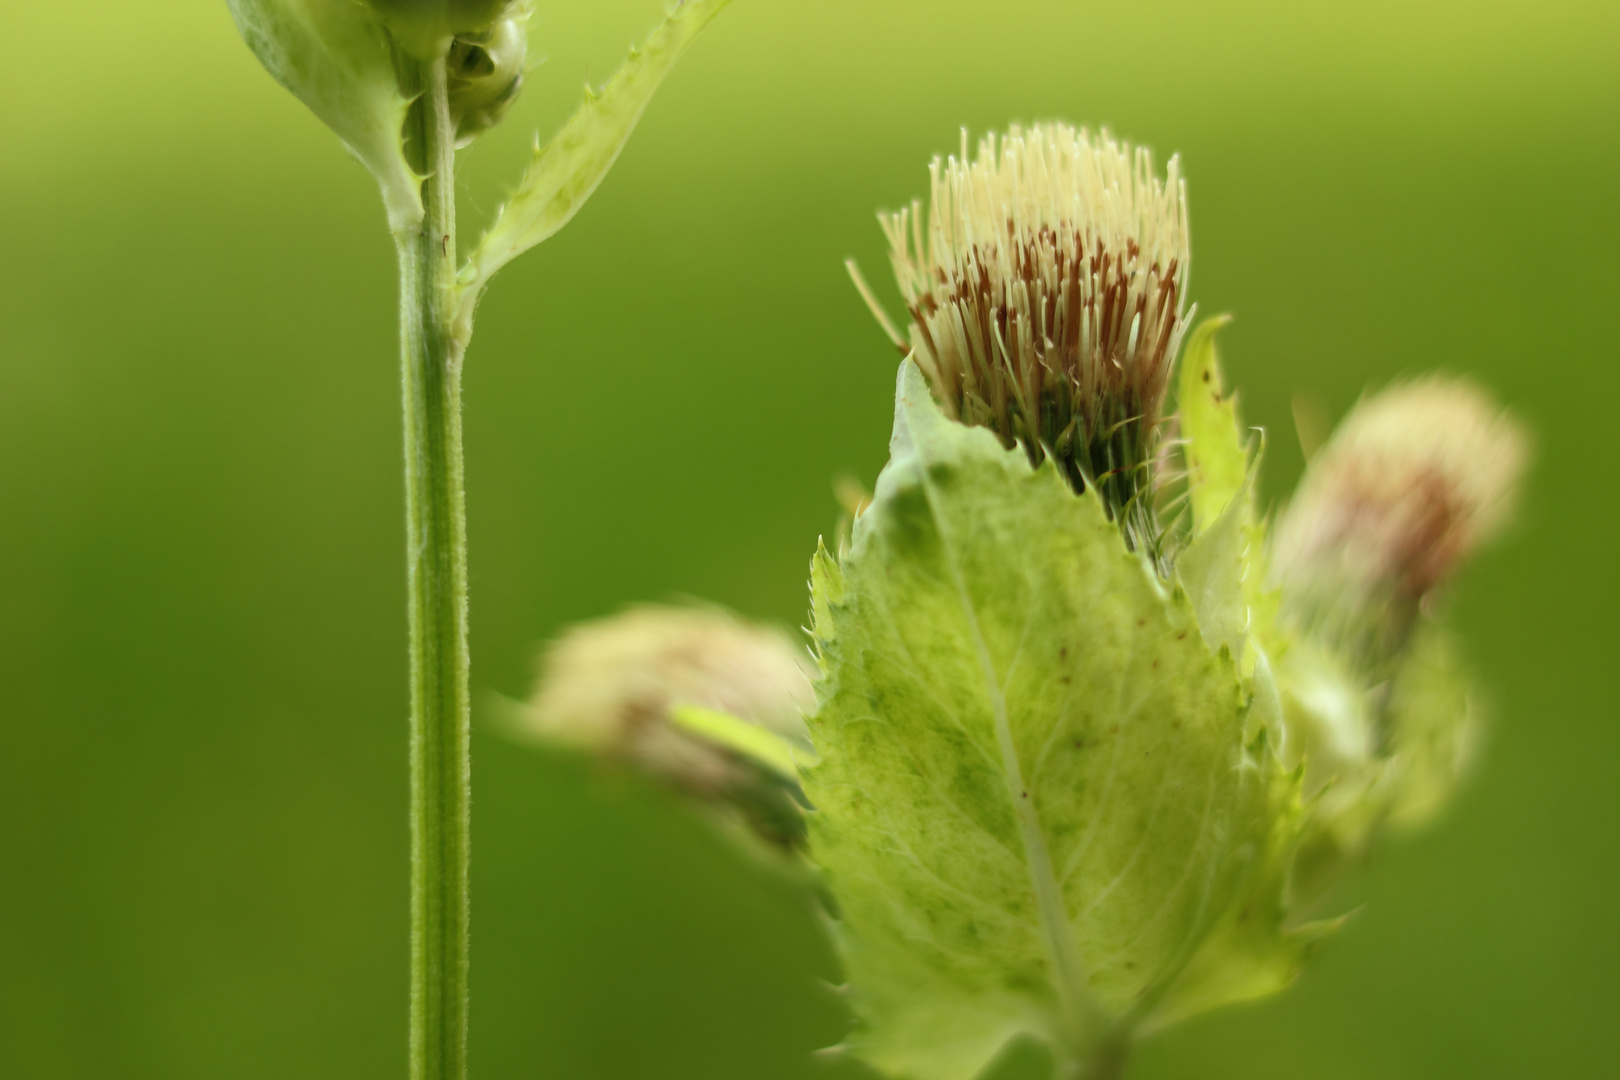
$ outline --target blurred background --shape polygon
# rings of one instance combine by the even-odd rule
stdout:
[[[1183,155],[1192,204],[1195,300],[1238,317],[1222,341],[1249,420],[1268,428],[1268,497],[1285,496],[1302,466],[1289,403],[1301,391],[1336,418],[1366,385],[1433,366],[1477,375],[1537,429],[1539,462],[1516,534],[1481,560],[1457,590],[1459,625],[1496,707],[1484,768],[1438,828],[1387,850],[1342,904],[1360,913],[1289,994],[1263,1005],[1210,1015],[1143,1048],[1138,1079],[1620,1076],[1620,786],[1613,657],[1620,590],[1612,502],[1620,228],[1620,6],[1605,2],[1306,5],[736,1],[673,73],[614,172],[571,226],[501,275],[482,308],[466,383],[475,681],[480,693],[525,694],[537,645],[566,624],[646,599],[701,596],[791,628],[803,621],[807,556],[838,515],[830,480],[847,472],[869,483],[885,458],[895,357],[843,274],[850,254],[895,304],[874,212],[925,192],[928,157],[1016,119],[1069,118]],[[398,1078],[404,1073],[407,909],[403,540],[391,242],[370,176],[251,59],[220,0],[81,1],[71,6],[8,0],[0,16],[0,438],[0,1075],[13,1079]],[[856,1080],[868,1073],[807,1056],[843,1034],[836,964],[800,894],[754,873],[699,825],[647,794],[481,732],[476,736],[473,1067],[479,1076],[620,1080]],[[541,2],[530,54],[545,56],[514,116],[466,156],[462,229],[473,235],[528,152],[661,16],[661,0]],[[1039,1077],[1039,1063],[1014,1053],[997,1077]]]

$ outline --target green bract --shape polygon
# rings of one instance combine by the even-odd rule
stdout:
[[[375,14],[362,4],[345,0],[227,0],[243,38],[267,70],[316,114],[372,172],[381,186],[392,229],[398,232],[422,219],[421,181],[404,157],[401,132],[409,102],[399,91],[389,34]]]
[[[1189,338],[1182,364],[1177,403],[1188,476],[1189,495],[1195,528],[1204,528],[1218,518],[1243,487],[1248,476],[1247,455],[1236,413],[1235,398],[1224,388],[1217,362],[1214,344],[1215,334],[1231,320],[1225,315],[1203,321]]]
[[[1253,968],[1276,958],[1280,911],[1241,927],[1241,904],[1280,876],[1293,818],[1293,790],[1267,748],[1276,691],[1241,672],[1226,631],[1200,625],[1198,612],[1241,608],[1242,544],[1215,543],[1201,601],[1159,579],[1148,560],[1131,552],[1091,491],[1078,496],[1049,463],[1033,468],[1026,454],[941,414],[918,367],[902,367],[890,460],[841,560],[820,551],[813,564],[814,630],[823,665],[819,710],[810,727],[822,763],[806,771],[813,854],[841,908],[838,932],[859,1024],[851,1048],[896,1076],[963,1080],[974,1075],[1010,1037],[1028,1032],[1048,1039],[1064,1061],[1090,1062],[1162,1019],[1249,994],[1255,980],[1287,976],[1204,959],[1212,943]]]

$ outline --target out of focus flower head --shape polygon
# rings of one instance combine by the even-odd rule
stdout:
[[[571,628],[543,652],[537,684],[521,720],[524,733],[551,744],[581,750],[597,758],[626,766],[724,813],[740,815],[753,831],[775,844],[792,847],[802,835],[803,820],[795,806],[797,782],[764,768],[748,749],[689,722],[694,711],[700,720],[719,719],[734,731],[751,726],[778,741],[808,747],[802,712],[814,705],[809,658],[781,632],[749,623],[714,607],[648,606]]]
[[[1371,670],[1391,659],[1404,645],[1421,610],[1468,556],[1497,534],[1508,519],[1528,457],[1528,442],[1523,427],[1474,384],[1461,378],[1430,376],[1395,385],[1359,403],[1310,462],[1298,492],[1276,525],[1272,573],[1282,592],[1285,611],[1301,626]]]
[[[1447,632],[1435,601],[1466,558],[1498,534],[1509,518],[1528,459],[1528,439],[1521,425],[1472,382],[1454,377],[1428,376],[1395,385],[1360,402],[1310,461],[1297,493],[1277,522],[1271,554],[1271,579],[1280,591],[1280,617],[1295,636],[1279,669],[1295,745],[1303,750],[1311,815],[1293,870],[1294,895],[1307,904],[1324,895],[1365,853],[1385,823],[1419,825],[1446,804],[1472,761],[1482,719],[1455,642]]]

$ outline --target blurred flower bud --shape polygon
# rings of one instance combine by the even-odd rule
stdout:
[[[1527,439],[1520,425],[1477,387],[1462,379],[1431,376],[1392,387],[1359,403],[1311,460],[1296,496],[1277,522],[1272,551],[1272,579],[1280,589],[1280,616],[1300,635],[1280,664],[1286,714],[1305,763],[1305,793],[1312,807],[1293,872],[1294,895],[1306,907],[1323,896],[1364,854],[1386,823],[1415,825],[1432,816],[1447,800],[1471,760],[1481,716],[1459,655],[1438,619],[1423,618],[1430,601],[1467,556],[1499,531],[1508,517],[1527,460]]]
[[[521,90],[527,53],[526,11],[518,12],[502,19],[485,30],[460,34],[452,42],[448,56],[449,102],[458,124],[458,140],[463,145],[499,122],[517,98]]]
[[[891,246],[891,260],[911,318],[910,346],[946,413],[964,423],[989,427],[1009,446],[1021,442],[1034,462],[1049,454],[1077,492],[1094,485],[1131,542],[1151,541],[1158,532],[1151,513],[1155,447],[1169,377],[1191,312],[1184,310],[1190,257],[1184,184],[1174,157],[1160,180],[1148,151],[1057,122],[985,137],[971,162],[964,131],[960,158],[934,159],[926,221],[921,204],[880,217]]]
[[[1357,405],[1311,462],[1295,498],[1278,522],[1273,550],[1274,576],[1283,591],[1285,609],[1300,625],[1368,671],[1391,659],[1404,645],[1424,601],[1447,580],[1466,557],[1500,530],[1508,516],[1527,460],[1527,439],[1520,425],[1471,382],[1432,375],[1385,390]]]
[[[737,718],[808,747],[802,712],[815,704],[808,656],[802,660],[786,636],[712,608],[646,606],[572,628],[543,652],[539,680],[522,720],[524,733],[637,769],[699,801],[743,820],[773,843],[791,846],[802,836],[803,822],[791,804],[797,786],[726,746],[673,721],[678,708],[692,706]]]

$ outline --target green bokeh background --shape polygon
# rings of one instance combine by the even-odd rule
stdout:
[[[1288,995],[1205,1018],[1145,1046],[1133,1076],[1152,1078],[1504,1078],[1620,1076],[1620,796],[1616,793],[1614,405],[1620,386],[1613,318],[1620,281],[1620,8],[1611,3],[1277,5],[737,1],[677,69],[610,178],[570,227],[501,275],[484,306],[466,377],[475,680],[482,692],[523,693],[537,644],[566,624],[639,600],[698,595],[792,627],[802,619],[807,555],[837,515],[829,480],[847,472],[869,482],[884,460],[895,359],[842,274],[852,253],[892,301],[874,210],[922,193],[928,156],[1009,120],[1066,117],[1182,154],[1190,182],[1199,309],[1236,313],[1224,350],[1251,420],[1269,429],[1269,495],[1286,493],[1302,465],[1288,410],[1297,391],[1337,416],[1367,384],[1431,366],[1477,374],[1536,427],[1539,465],[1517,532],[1469,572],[1455,607],[1497,715],[1484,769],[1437,829],[1386,851],[1348,897],[1360,914]],[[391,248],[371,180],[250,58],[219,0],[6,2],[0,13],[0,474],[0,1077],[104,1080],[402,1077],[405,1041],[406,828],[403,565]],[[842,1035],[836,966],[812,913],[791,887],[757,878],[702,828],[645,793],[480,733],[475,739],[474,1067],[478,1076],[741,1080],[867,1076],[807,1055]],[[468,154],[463,212],[472,232],[526,152],[661,14],[659,1],[541,3],[533,51],[547,56],[507,126]],[[1013,1056],[1001,1076],[1038,1076],[1038,1062]]]

